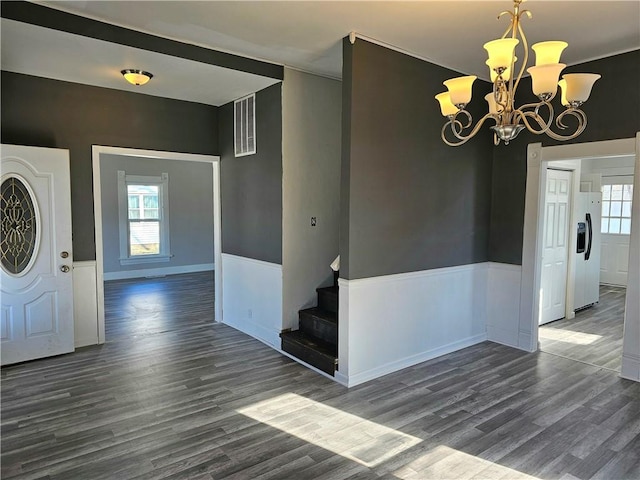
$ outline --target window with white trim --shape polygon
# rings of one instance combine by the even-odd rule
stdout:
[[[128,175],[123,171],[118,171],[119,234],[120,238],[120,263],[123,265],[169,261],[171,256],[169,246],[169,221],[168,174],[164,173],[160,176],[146,176]]]
[[[602,205],[601,228],[601,233],[610,234],[618,234],[629,235],[631,230],[631,219],[633,188],[633,183],[615,183],[602,185]]]
[[[234,101],[234,145],[235,157],[239,157],[256,153],[256,139],[255,116],[255,94],[252,94]]]

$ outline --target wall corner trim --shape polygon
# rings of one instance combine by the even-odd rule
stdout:
[[[74,327],[74,344],[75,348],[99,344],[98,325],[97,279],[96,261],[73,261],[73,281]]]

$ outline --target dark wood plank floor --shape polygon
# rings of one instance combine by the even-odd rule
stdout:
[[[154,308],[157,325],[126,327],[122,314],[116,317],[121,326],[110,325],[111,338],[105,345],[84,348],[73,354],[2,368],[2,478],[39,479],[269,479],[464,479],[640,479],[640,384],[621,379],[614,372],[540,352],[532,354],[486,342],[350,389],[345,388],[305,368],[255,340],[227,326],[209,323],[212,312],[193,313],[193,303],[182,312],[179,302],[167,302],[171,289],[148,304],[168,306],[171,315]],[[121,306],[111,305],[109,312],[122,310]],[[148,282],[148,295],[157,294]]]
[[[128,337],[153,334],[209,324],[214,320],[214,271],[202,272],[154,278],[123,280],[104,282],[105,302],[105,335],[108,342]]]
[[[539,347],[542,351],[546,352],[620,372],[621,364],[626,288],[620,287],[600,285],[600,302],[592,307],[578,312],[574,319],[568,320],[564,319],[544,325],[539,328]]]

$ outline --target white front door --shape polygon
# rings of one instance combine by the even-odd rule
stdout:
[[[540,325],[565,317],[566,291],[568,260],[570,208],[572,172],[548,169],[545,200],[543,250],[541,281],[541,302]]]
[[[70,187],[68,151],[35,147],[1,145],[1,249],[1,361],[3,365],[70,352],[74,351],[74,339]]]

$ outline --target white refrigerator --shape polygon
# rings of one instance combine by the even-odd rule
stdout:
[[[576,199],[577,227],[577,247],[574,253],[576,257],[576,269],[574,297],[574,312],[591,306],[599,301],[600,262],[601,240],[601,207],[602,196],[601,192],[579,192]]]

